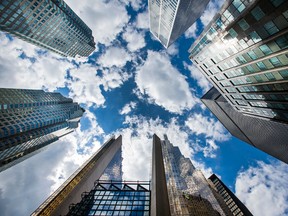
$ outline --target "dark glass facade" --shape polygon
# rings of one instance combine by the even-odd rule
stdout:
[[[57,53],[63,56],[68,56],[75,57],[76,55],[83,56],[88,56],[95,48],[95,44],[91,29],[83,22],[63,0],[2,0],[0,3],[0,29],[33,44]]]
[[[234,109],[248,115],[281,121],[287,123],[288,119],[288,45],[288,2],[284,0],[227,0],[220,11],[213,19],[200,36],[194,43],[189,50],[190,54],[190,58],[194,63],[206,77],[231,105]]]
[[[67,215],[72,216],[85,215],[94,216],[107,215],[113,215],[146,216],[150,215],[150,182],[131,182],[107,181],[99,180],[95,182],[95,186],[90,192],[86,192],[82,194],[82,198],[81,202],[75,205],[71,205],[69,212]]]
[[[213,87],[201,98],[202,101],[207,107],[219,120],[224,126],[232,135],[245,142],[269,154],[286,163],[288,163],[288,126],[286,123],[270,120],[265,119],[267,118],[257,118],[252,116],[246,115],[241,112],[235,110],[217,90],[217,89]]]
[[[66,98],[59,93],[52,93],[41,90],[13,89],[6,89],[0,88],[0,172],[20,162],[36,153],[49,144],[50,144],[67,134],[72,132],[78,127],[78,123],[84,111],[77,103],[73,103],[72,99]]]
[[[230,210],[233,215],[238,216],[252,216],[251,212],[250,212],[244,204],[235,196],[233,192],[231,192],[229,188],[214,174],[209,177],[210,183],[213,187],[223,198],[226,204]]]

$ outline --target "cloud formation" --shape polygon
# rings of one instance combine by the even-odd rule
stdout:
[[[202,89],[202,93],[205,94],[212,86],[212,85],[206,78],[199,70],[194,64],[190,65],[185,62],[183,64],[185,68],[189,70],[192,78],[196,80],[199,87]]]
[[[123,29],[127,24],[130,17],[127,12],[126,6],[123,2],[115,0],[108,1],[100,0],[95,1],[93,0],[82,0],[80,5],[78,1],[68,0],[66,2],[73,10],[92,30],[94,38],[96,43],[101,43],[107,45],[109,45]]]
[[[135,108],[137,104],[137,103],[132,101],[132,102],[129,103],[124,106],[119,112],[121,115],[125,115],[129,113],[134,109],[135,109]]]
[[[6,88],[22,88],[39,89],[43,88],[52,91],[59,87],[64,87],[66,72],[69,68],[74,67],[67,59],[60,58],[60,57],[52,53],[48,52],[46,54],[38,55],[37,53],[40,49],[24,41],[20,40],[16,38],[12,40],[8,39],[4,33],[0,33],[0,43],[1,47],[0,60],[0,86]]]
[[[256,166],[250,166],[247,170],[243,170],[239,172],[236,180],[235,188],[237,197],[244,202],[244,203],[252,213],[256,216],[279,216],[288,215],[288,165],[281,162],[277,162],[265,163],[261,161],[258,161]]]
[[[147,59],[144,64],[139,67],[136,73],[136,82],[141,94],[147,94],[151,100],[153,100],[157,105],[161,106],[167,110],[171,112],[177,113],[181,113],[185,110],[191,109],[195,106],[198,101],[198,99],[192,94],[185,76],[178,72],[178,71],[171,63],[169,59],[166,55],[156,52],[148,51]]]
[[[127,48],[130,50],[128,51],[134,52],[146,46],[146,43],[144,37],[144,32],[139,31],[131,26],[129,26],[126,30],[123,35],[123,39],[128,43],[127,46]]]
[[[204,158],[205,157],[210,157],[215,158],[216,156],[215,151],[219,148],[216,144],[215,142],[225,141],[229,140],[230,136],[227,132],[226,130],[220,122],[206,116],[200,113],[192,113],[185,122],[185,125],[190,129],[192,133],[198,136],[200,135],[204,135],[205,137],[206,145],[203,149]]]

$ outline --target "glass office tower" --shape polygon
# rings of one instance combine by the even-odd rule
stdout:
[[[152,177],[152,183],[151,187],[152,193],[151,213],[157,212],[155,215],[216,215],[228,215],[228,208],[219,204],[213,193],[211,188],[206,179],[200,170],[196,170],[190,159],[184,157],[181,153],[178,147],[173,146],[168,139],[166,135],[164,136],[164,140],[160,140],[155,134],[153,138]],[[164,187],[160,190],[164,193],[160,196],[159,200],[154,201],[155,191],[158,187]],[[161,206],[163,211],[168,208],[171,211],[164,213],[158,211],[162,209],[158,207]],[[159,203],[157,208],[153,206],[153,202]],[[168,201],[163,202],[166,196],[168,197]],[[154,184],[159,180],[160,178],[159,184]],[[160,175],[161,171],[164,175]]]
[[[252,216],[251,212],[247,209],[247,208],[234,194],[218,177],[217,175],[213,174],[208,179],[209,182],[217,193],[221,195],[221,196],[225,201],[226,204],[229,208],[232,214],[232,215],[243,216]]]
[[[200,1],[194,0],[149,0],[148,3],[149,7],[150,29],[151,33],[160,41],[165,48],[167,48],[183,34],[202,14],[205,8],[210,0],[204,0]]]
[[[220,11],[213,19],[189,50],[190,54],[190,58],[194,63],[206,77],[231,105],[237,111],[247,115],[259,118],[270,119],[287,123],[288,119],[288,54],[288,1],[282,0],[227,0]]]
[[[76,55],[83,56],[89,56],[95,48],[95,44],[91,29],[83,22],[63,0],[2,0],[0,3],[0,30],[7,32],[33,44],[49,50],[64,56],[68,56],[75,57]]]
[[[0,88],[0,172],[16,164],[37,153],[46,146],[56,141],[61,137],[74,131],[78,127],[78,123],[85,110],[80,107],[77,103],[73,103],[72,99],[66,98],[59,93],[52,93],[41,90],[13,89],[6,89]]]

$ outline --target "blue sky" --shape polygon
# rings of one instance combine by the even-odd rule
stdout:
[[[161,138],[165,132],[173,144],[178,146],[184,155],[190,158],[196,167],[202,170],[206,177],[215,172],[247,206],[254,215],[288,215],[288,172],[287,165],[237,139],[233,138],[201,102],[200,98],[211,86],[188,58],[188,48],[220,7],[221,1],[211,1],[203,15],[188,31],[167,50],[149,33],[147,3],[139,0],[104,1],[82,0],[81,4],[74,0],[66,0],[67,4],[77,13],[92,30],[97,46],[95,52],[88,58],[63,58],[3,33],[0,34],[0,86],[7,88],[20,88],[43,89],[47,91],[57,91],[81,104],[86,110],[77,130],[49,146],[45,150],[8,170],[0,173],[0,207],[2,215],[28,215],[68,178],[76,169],[112,135],[123,135],[123,166],[124,178],[128,180],[149,180],[150,171],[152,136],[155,132]]]

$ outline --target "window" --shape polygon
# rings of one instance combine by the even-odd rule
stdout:
[[[285,0],[270,0],[272,4],[276,7],[277,7],[282,4]]]
[[[274,57],[268,60],[276,67],[279,66],[283,65],[282,64],[277,57]]]
[[[282,70],[284,71],[279,71],[279,72],[284,79],[287,78],[288,78],[288,70]]]
[[[278,38],[275,40],[275,41],[280,48],[283,49],[287,47],[288,47],[288,43],[287,36],[283,36]]]
[[[259,47],[262,52],[266,55],[268,55],[272,53],[271,49],[265,44]]]
[[[265,14],[259,6],[255,7],[251,12],[252,16],[258,21],[262,18],[263,18]]]
[[[242,0],[234,0],[233,3],[233,4],[240,13],[245,9],[245,5],[240,1]]]
[[[276,25],[275,25],[273,21],[271,21],[267,22],[264,26],[264,27],[269,34],[272,35],[278,32],[279,30]]]
[[[259,82],[263,82],[263,80],[261,76],[262,75],[255,75],[254,78]]]
[[[239,55],[236,59],[238,62],[243,64],[247,62],[245,58],[241,55]]]
[[[257,62],[259,63],[256,63],[258,67],[262,70],[263,70],[267,69],[266,65],[262,62]]]
[[[258,35],[256,31],[254,31],[250,33],[250,36],[254,43],[256,43],[262,40],[262,38]]]
[[[245,31],[246,30],[250,27],[249,24],[244,20],[246,19],[241,19],[238,23],[238,24],[242,29],[243,30]]]
[[[270,81],[274,81],[276,79],[272,73],[266,73],[265,75],[268,79]]]
[[[236,38],[238,35],[236,31],[232,28],[229,30],[229,34],[230,34],[232,38]]]
[[[252,60],[255,60],[259,57],[253,52],[255,51],[250,50],[252,51],[250,51],[247,53]]]

